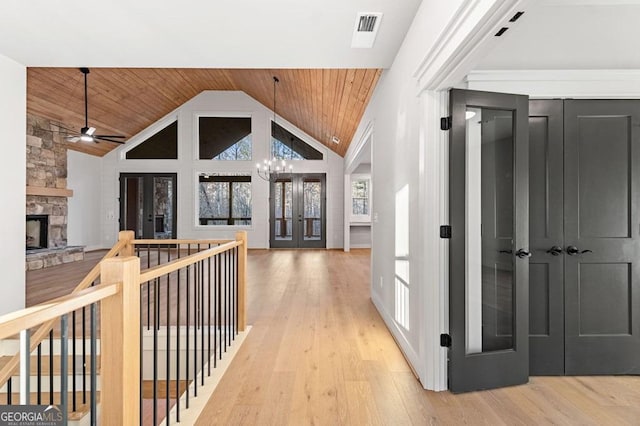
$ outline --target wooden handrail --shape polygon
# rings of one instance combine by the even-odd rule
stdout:
[[[27,330],[40,324],[56,319],[65,314],[100,301],[110,296],[117,294],[119,284],[101,284],[69,295],[60,297],[47,302],[7,314],[0,317],[0,340],[17,334],[23,330]]]
[[[119,254],[122,249],[128,244],[127,234],[121,232],[119,241],[106,253],[101,260],[85,277],[74,289],[71,294],[76,294],[88,288],[100,275],[100,264],[103,260],[114,257]],[[34,351],[38,346],[49,334],[55,324],[55,320],[50,320],[43,323],[30,337],[30,352]],[[0,371],[0,386],[7,382],[11,376],[15,374],[19,367],[20,361],[19,354],[15,354],[5,365]]]
[[[157,245],[180,244],[198,244],[202,245],[213,244],[222,244],[235,241],[231,239],[219,239],[205,240],[183,239],[136,239],[131,242],[135,245]]]
[[[168,263],[156,266],[146,270],[140,274],[140,282],[141,284],[167,274],[215,255],[243,245],[243,241],[238,241],[230,240],[233,242],[228,242],[219,246],[213,247],[185,257],[174,260]]]
[[[59,317],[100,301],[101,333],[102,386],[101,395],[101,424],[134,424],[139,420],[140,370],[140,284],[216,255],[239,247],[237,263],[237,274],[238,331],[244,331],[246,322],[245,293],[248,236],[245,231],[238,232],[235,240],[226,240],[222,244],[150,269],[140,273],[140,259],[133,254],[135,244],[132,231],[121,231],[118,242],[69,295],[12,313],[0,317],[0,339],[8,337],[42,324],[35,334],[30,347],[32,352],[49,332]],[[14,369],[19,366],[19,356],[14,356],[0,374],[2,384],[14,374]],[[84,289],[96,281],[100,277],[102,284]],[[208,244],[201,240],[194,244]],[[168,240],[182,243],[186,240]]]

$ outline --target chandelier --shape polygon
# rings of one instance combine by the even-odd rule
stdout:
[[[273,158],[264,159],[262,163],[257,163],[256,167],[258,176],[265,180],[269,181],[273,178],[277,177],[280,173],[291,173],[293,169],[293,165],[288,163],[283,159],[275,159],[275,152]],[[279,79],[275,76],[273,76],[273,123],[276,124],[276,90]]]

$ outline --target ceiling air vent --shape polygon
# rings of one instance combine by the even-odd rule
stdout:
[[[383,13],[358,13],[356,19],[351,48],[369,48],[373,47]]]

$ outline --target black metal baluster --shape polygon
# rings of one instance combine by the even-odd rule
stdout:
[[[166,393],[166,406],[165,408],[166,412],[165,421],[168,426],[170,423],[169,415],[171,406],[170,401],[170,353],[171,355],[170,346],[171,348],[170,341],[171,313],[170,302],[171,299],[170,294],[170,274],[166,274],[166,279],[166,300],[166,323],[166,373],[165,379]],[[170,246],[167,244],[167,263],[171,262],[170,255]]]
[[[53,405],[54,403],[53,375],[53,352],[54,354],[53,347],[53,328],[49,333],[49,395],[49,405]]]
[[[214,295],[213,303],[214,309],[213,318],[209,321],[213,321],[213,334],[214,332],[213,340],[214,344],[213,355],[213,359],[214,369],[217,365],[217,335],[218,337],[217,328],[217,282],[218,276],[216,266],[216,260],[218,255],[215,255],[213,263],[214,267],[213,278],[212,283],[213,297]]]
[[[190,357],[189,358],[190,342],[190,267],[191,266],[187,265],[186,270],[186,352],[185,356],[186,362],[186,381],[187,385],[186,390],[186,408],[189,409],[189,387],[190,367],[189,363]],[[190,256],[190,244],[187,244],[187,255]]]
[[[201,383],[204,387],[204,382],[205,372],[204,368],[205,358],[205,331],[204,316],[205,312],[204,305],[204,259],[199,262],[200,266],[200,295],[201,293],[200,302],[201,342],[201,365],[200,369],[201,377]]]
[[[140,349],[139,360],[140,367],[139,376],[139,384],[140,388],[139,395],[139,424],[142,425],[144,415],[143,411],[144,405],[144,397],[143,388],[144,384],[143,375],[144,366],[143,363],[144,341],[144,323],[143,321],[144,313],[142,309],[143,302],[141,299],[140,318],[140,330],[139,345]],[[149,299],[147,296],[147,312],[149,312]],[[146,282],[147,290],[149,287],[149,281]]]
[[[198,311],[199,307],[198,302],[199,276],[199,263],[194,263],[194,278],[193,282],[194,286],[194,307],[193,311],[194,315],[194,337],[193,360],[193,373],[194,393],[194,397],[197,397],[198,393],[197,369],[198,341],[198,323],[199,318]],[[196,251],[199,252],[199,243]]]
[[[97,303],[92,303],[90,309],[90,386],[90,421],[92,426],[97,426],[97,382],[98,378],[97,369]],[[86,358],[85,356],[83,364],[86,365]],[[86,345],[83,340],[83,349]]]
[[[208,257],[207,260],[208,265],[207,278],[207,296],[208,300],[207,304],[208,306],[207,319],[208,353],[207,360],[208,358],[208,375],[211,376],[211,257]],[[211,249],[211,244],[208,244],[208,249]]]
[[[220,254],[217,255],[218,265],[218,280],[217,285],[218,301],[218,308],[217,317],[219,336],[219,342],[218,340],[219,350],[218,359],[222,358],[222,322],[222,269],[222,259]]]
[[[180,422],[180,345],[181,333],[180,329],[181,319],[181,281],[180,276],[181,268],[177,272],[177,309],[176,316],[177,320],[176,347],[176,419],[177,422]],[[179,260],[180,256],[180,245],[177,245],[177,256]]]
[[[153,327],[153,425],[158,425],[157,411],[158,389],[158,331],[159,309],[159,300],[158,277],[154,281]]]
[[[73,311],[72,314],[72,412],[77,411],[76,384],[76,354],[77,356],[76,347],[76,311]]]
[[[235,247],[233,252],[232,273],[233,281],[232,308],[233,312],[232,316],[233,328],[233,342],[237,334],[237,302],[236,304],[237,296],[237,259],[238,247]]]
[[[231,261],[230,251],[225,251],[226,267],[226,277],[225,286],[226,302],[225,306],[226,320],[225,326],[226,332],[226,339],[225,339],[227,347],[231,345],[231,318],[230,314],[231,300],[230,298],[231,276],[230,259]]]
[[[82,335],[83,339],[82,350],[82,366],[83,370],[82,377],[82,386],[83,404],[87,404],[86,396],[86,392],[87,388],[86,383],[87,374],[86,367],[86,339],[85,341],[86,335],[86,307],[82,307]],[[94,282],[92,285],[96,283]]]
[[[12,405],[12,377],[9,377],[9,379],[7,382],[7,405]]]
[[[150,330],[151,319],[150,314],[151,316],[150,302],[151,304],[150,297],[150,286],[151,284],[148,280],[147,285],[147,330]],[[151,268],[150,267],[150,251],[151,249],[150,244],[147,244],[147,254],[146,252],[147,258],[147,269]]]
[[[42,382],[41,378],[42,374],[42,353],[41,342],[37,347],[37,405],[42,405]]]
[[[60,352],[60,364],[61,368],[60,377],[60,402],[63,419],[62,424],[68,424],[68,345],[68,314],[61,315],[61,336],[60,341],[61,347]]]

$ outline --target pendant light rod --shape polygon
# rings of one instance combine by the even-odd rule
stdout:
[[[88,128],[88,90],[87,79],[87,75],[90,71],[89,68],[80,68],[80,70],[84,75],[84,95],[85,117],[85,128]]]
[[[274,124],[276,121],[276,86],[279,82],[279,79],[275,76],[273,76],[274,85],[273,94],[273,102]]]

